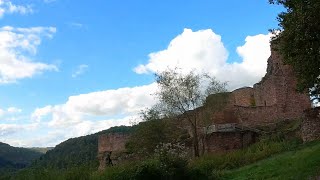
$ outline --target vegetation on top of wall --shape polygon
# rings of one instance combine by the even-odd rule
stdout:
[[[256,102],[254,96],[251,96],[250,99],[250,106],[252,107],[256,107]]]

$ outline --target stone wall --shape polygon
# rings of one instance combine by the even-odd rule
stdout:
[[[239,106],[244,106],[248,107],[253,106],[255,105],[254,96],[253,88],[249,87],[243,87],[245,88],[240,88],[235,90],[232,92],[233,104]]]
[[[107,164],[107,158],[108,154],[111,155],[110,158],[112,161],[117,160],[116,157],[118,154],[126,150],[125,148],[125,144],[128,140],[130,136],[126,134],[120,133],[111,133],[107,134],[104,134],[99,136],[98,141],[98,152],[99,166],[99,170],[104,170]]]
[[[230,94],[228,103],[225,108],[219,112],[212,113],[212,123],[240,123],[245,126],[253,127],[267,124],[289,119],[294,119],[301,118],[304,110],[311,107],[311,104],[309,98],[306,94],[301,94],[296,91],[296,78],[291,66],[284,64],[280,56],[276,51],[272,50],[270,58],[268,60],[267,72],[260,82],[255,84],[253,87],[246,87],[235,90]]]
[[[277,107],[275,106],[261,106],[251,107],[235,106],[234,109],[240,124],[247,127],[252,127],[263,126],[274,123],[280,119],[279,114],[277,111]]]
[[[305,110],[304,115],[304,119],[302,123],[301,129],[301,133],[303,141],[306,142],[316,140],[320,140],[320,117],[319,112],[320,114],[320,108],[316,108],[312,109],[309,109]]]
[[[252,132],[248,131],[234,131],[230,132],[222,132],[212,133],[206,137],[206,152],[222,152],[229,151],[246,147],[255,142],[256,134]]]
[[[114,151],[124,151],[125,149],[125,144],[129,137],[127,134],[117,133],[112,133],[108,134],[100,135],[98,141],[98,151],[99,153],[103,152]]]

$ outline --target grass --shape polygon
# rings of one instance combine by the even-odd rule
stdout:
[[[222,179],[232,179],[236,180],[247,179],[298,179],[300,180],[305,179],[309,179],[315,176],[320,175],[320,141],[316,142],[312,142],[301,146],[295,150],[276,155],[270,158],[260,161],[256,163],[239,168],[240,169],[226,171],[222,177]]]
[[[269,139],[264,139],[257,143],[245,149],[244,149],[222,154],[209,154],[194,160],[189,164],[190,173],[195,177],[201,177],[201,179],[211,179],[219,177],[221,173],[222,173],[226,170],[234,169],[242,167],[242,166],[251,164],[266,158],[270,157],[275,154],[276,154],[297,148],[301,142],[296,139],[288,141],[271,139],[267,138]]]
[[[183,180],[234,179],[309,179],[320,175],[320,141],[303,144],[298,140],[293,139],[287,140],[269,137],[245,149],[222,154],[213,154],[204,156],[190,161],[189,163],[183,159],[168,156],[167,158],[153,158],[135,162],[133,161],[118,166],[108,167],[104,172],[97,172],[95,167],[78,167],[64,170],[50,169],[29,169],[23,170],[14,177],[10,178],[15,180],[24,179],[36,180],[39,179],[66,179],[70,180],[74,179],[93,180],[108,179],[113,180],[130,179],[134,180],[145,179],[160,180],[164,179],[169,180],[176,180],[183,179]]]

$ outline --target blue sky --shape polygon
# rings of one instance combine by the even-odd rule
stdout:
[[[0,0],[0,141],[17,146],[53,146],[69,138],[93,133],[111,126],[124,124],[128,125],[137,120],[137,113],[142,109],[150,106],[157,101],[150,95],[156,88],[153,72],[161,72],[164,68],[178,66],[187,71],[195,68],[199,72],[209,72],[222,81],[228,81],[230,90],[244,86],[250,86],[259,81],[265,73],[267,59],[270,54],[268,29],[277,27],[276,15],[281,11],[280,7],[269,5],[267,0],[221,1],[199,0],[172,0],[150,1],[146,0],[128,1],[110,0],[80,1],[70,0]]]

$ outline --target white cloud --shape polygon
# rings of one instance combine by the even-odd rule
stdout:
[[[22,112],[22,109],[21,109],[14,107],[10,107],[6,109],[1,109],[0,107],[0,117],[3,117],[9,115],[13,115],[18,114]],[[14,119],[12,116],[10,119]],[[8,119],[7,117],[6,119]]]
[[[123,125],[132,125],[132,123],[139,120],[138,113],[145,108],[150,107],[155,103],[154,94],[157,88],[155,83],[148,85],[129,88],[123,88],[112,90],[101,91],[78,95],[74,96],[70,96],[66,103],[58,105],[50,105],[40,108],[35,109],[31,116],[32,124],[40,124],[42,129],[46,129],[49,133],[40,137],[33,136],[25,139],[24,141],[20,141],[15,138],[6,141],[13,145],[24,146],[51,146],[61,142],[69,138],[90,134],[116,126]]]
[[[11,121],[16,121],[28,119],[29,117],[23,114],[20,113],[22,113],[22,109],[15,107],[10,107],[6,109],[1,109],[0,107],[0,122]]]
[[[0,110],[0,117],[1,117],[5,114],[5,110],[1,109]]]
[[[13,4],[11,1],[7,0],[0,0],[0,18],[4,16],[4,14],[12,14],[16,13],[24,15],[27,14],[33,13],[33,11],[30,5],[25,5],[27,6]]]
[[[0,136],[4,136],[15,133],[21,130],[23,127],[19,125],[15,124],[0,124]]]
[[[40,108],[36,108],[34,112],[32,113],[31,118],[33,120],[36,122],[40,122],[42,117],[48,115],[51,111],[52,107],[50,106],[45,106],[47,107]]]
[[[49,119],[48,125],[52,127],[67,127],[71,125],[82,123],[89,118],[94,119],[98,117],[115,117],[120,116],[124,117],[134,115],[143,109],[151,106],[156,102],[152,94],[157,90],[155,83],[149,85],[130,88],[122,88],[114,90],[109,90],[89,93],[75,96],[71,96],[65,104],[49,106],[37,109],[32,113],[31,118],[37,122],[38,122],[45,118]]]
[[[22,110],[18,108],[14,107],[9,107],[7,110],[8,113],[18,113],[22,112]]]
[[[207,72],[217,77],[218,80],[229,82],[229,87],[231,90],[242,86],[250,86],[259,81],[266,71],[267,59],[270,55],[270,43],[269,45],[270,34],[264,35],[248,36],[244,45],[237,48],[237,52],[243,59],[243,61],[239,63],[227,63],[228,53],[221,40],[220,36],[214,33],[211,29],[198,31],[194,32],[189,29],[185,29],[182,34],[179,35],[171,41],[167,49],[149,54],[149,60],[147,64],[137,66],[134,70],[137,74],[160,72],[169,68],[180,67],[185,73],[194,70],[201,72]]]
[[[16,28],[9,26],[4,27],[0,28],[0,83],[10,83],[15,82],[20,79],[30,78],[36,74],[40,73],[44,71],[57,71],[58,69],[55,65],[32,61],[27,55],[35,55],[37,52],[37,48],[41,43],[41,38],[43,37],[52,38],[52,35],[56,32],[56,28],[52,27],[43,27],[21,28]]]
[[[37,128],[38,124],[34,123],[30,124],[0,124],[0,137],[2,137],[18,133],[22,131],[32,130],[33,129]]]
[[[153,105],[155,101],[153,94],[157,88],[155,83],[148,85],[129,88],[123,88],[112,90],[101,91],[69,97],[68,101],[63,104],[57,105],[50,105],[40,108],[35,109],[31,116],[31,122],[29,126],[16,124],[0,124],[0,141],[8,143],[15,146],[23,146],[27,147],[34,146],[53,146],[69,138],[90,134],[116,126],[123,125],[132,125],[132,122],[138,121],[139,119],[138,113],[142,110]],[[17,111],[10,107],[6,109],[12,111]],[[24,136],[25,133],[31,133],[31,136]],[[41,131],[44,131],[48,133],[42,134]]]
[[[201,71],[208,71],[222,65],[227,60],[228,54],[221,41],[221,37],[209,29],[207,30],[202,30],[195,32],[189,29],[184,29],[183,33],[179,35],[171,41],[167,49],[149,54],[149,63],[145,65],[140,65],[133,70],[139,74],[162,71],[170,67],[181,67],[182,70],[187,72],[194,69]]]
[[[121,119],[114,119],[102,120],[95,122],[87,120],[81,122],[72,126],[60,128],[46,129],[47,133],[43,134],[35,134],[38,130],[34,128],[39,128],[43,129],[47,127],[43,126],[29,126],[29,130],[26,126],[12,125],[5,125],[6,127],[0,125],[0,142],[4,142],[17,147],[52,147],[70,138],[77,137],[98,132],[107,129],[111,127],[122,125],[130,125],[131,119],[137,117],[133,116],[131,116]],[[32,136],[23,137],[23,134],[28,131],[32,133]],[[4,131],[1,130],[4,129]]]
[[[81,64],[81,66],[80,64],[72,74],[72,77],[75,78],[82,74],[86,72],[89,67],[89,66],[85,64]]]
[[[48,129],[49,134],[36,138],[34,136],[26,139],[22,142],[11,138],[10,142],[27,146],[51,146],[69,138],[89,134],[115,126],[120,125],[129,125],[132,120],[139,119],[138,112],[147,107],[151,107],[156,101],[152,95],[157,89],[156,83],[148,85],[129,88],[124,88],[94,92],[69,97],[65,103],[58,105],[50,105],[37,109],[32,113],[31,118],[34,124],[40,124]],[[136,73],[151,73],[164,70],[168,67],[173,67],[177,66],[183,68],[185,72],[195,69],[198,71],[211,73],[217,77],[220,81],[229,81],[230,85],[230,89],[252,84],[259,81],[266,71],[267,59],[270,55],[269,42],[270,35],[263,35],[249,36],[245,39],[245,43],[237,48],[237,52],[243,61],[236,63],[227,63],[228,53],[221,40],[220,36],[216,34],[211,30],[203,30],[195,32],[185,29],[183,33],[172,40],[167,49],[150,54],[148,63],[135,68]],[[8,126],[5,134],[10,134],[10,129]],[[18,127],[12,126],[11,133]]]

